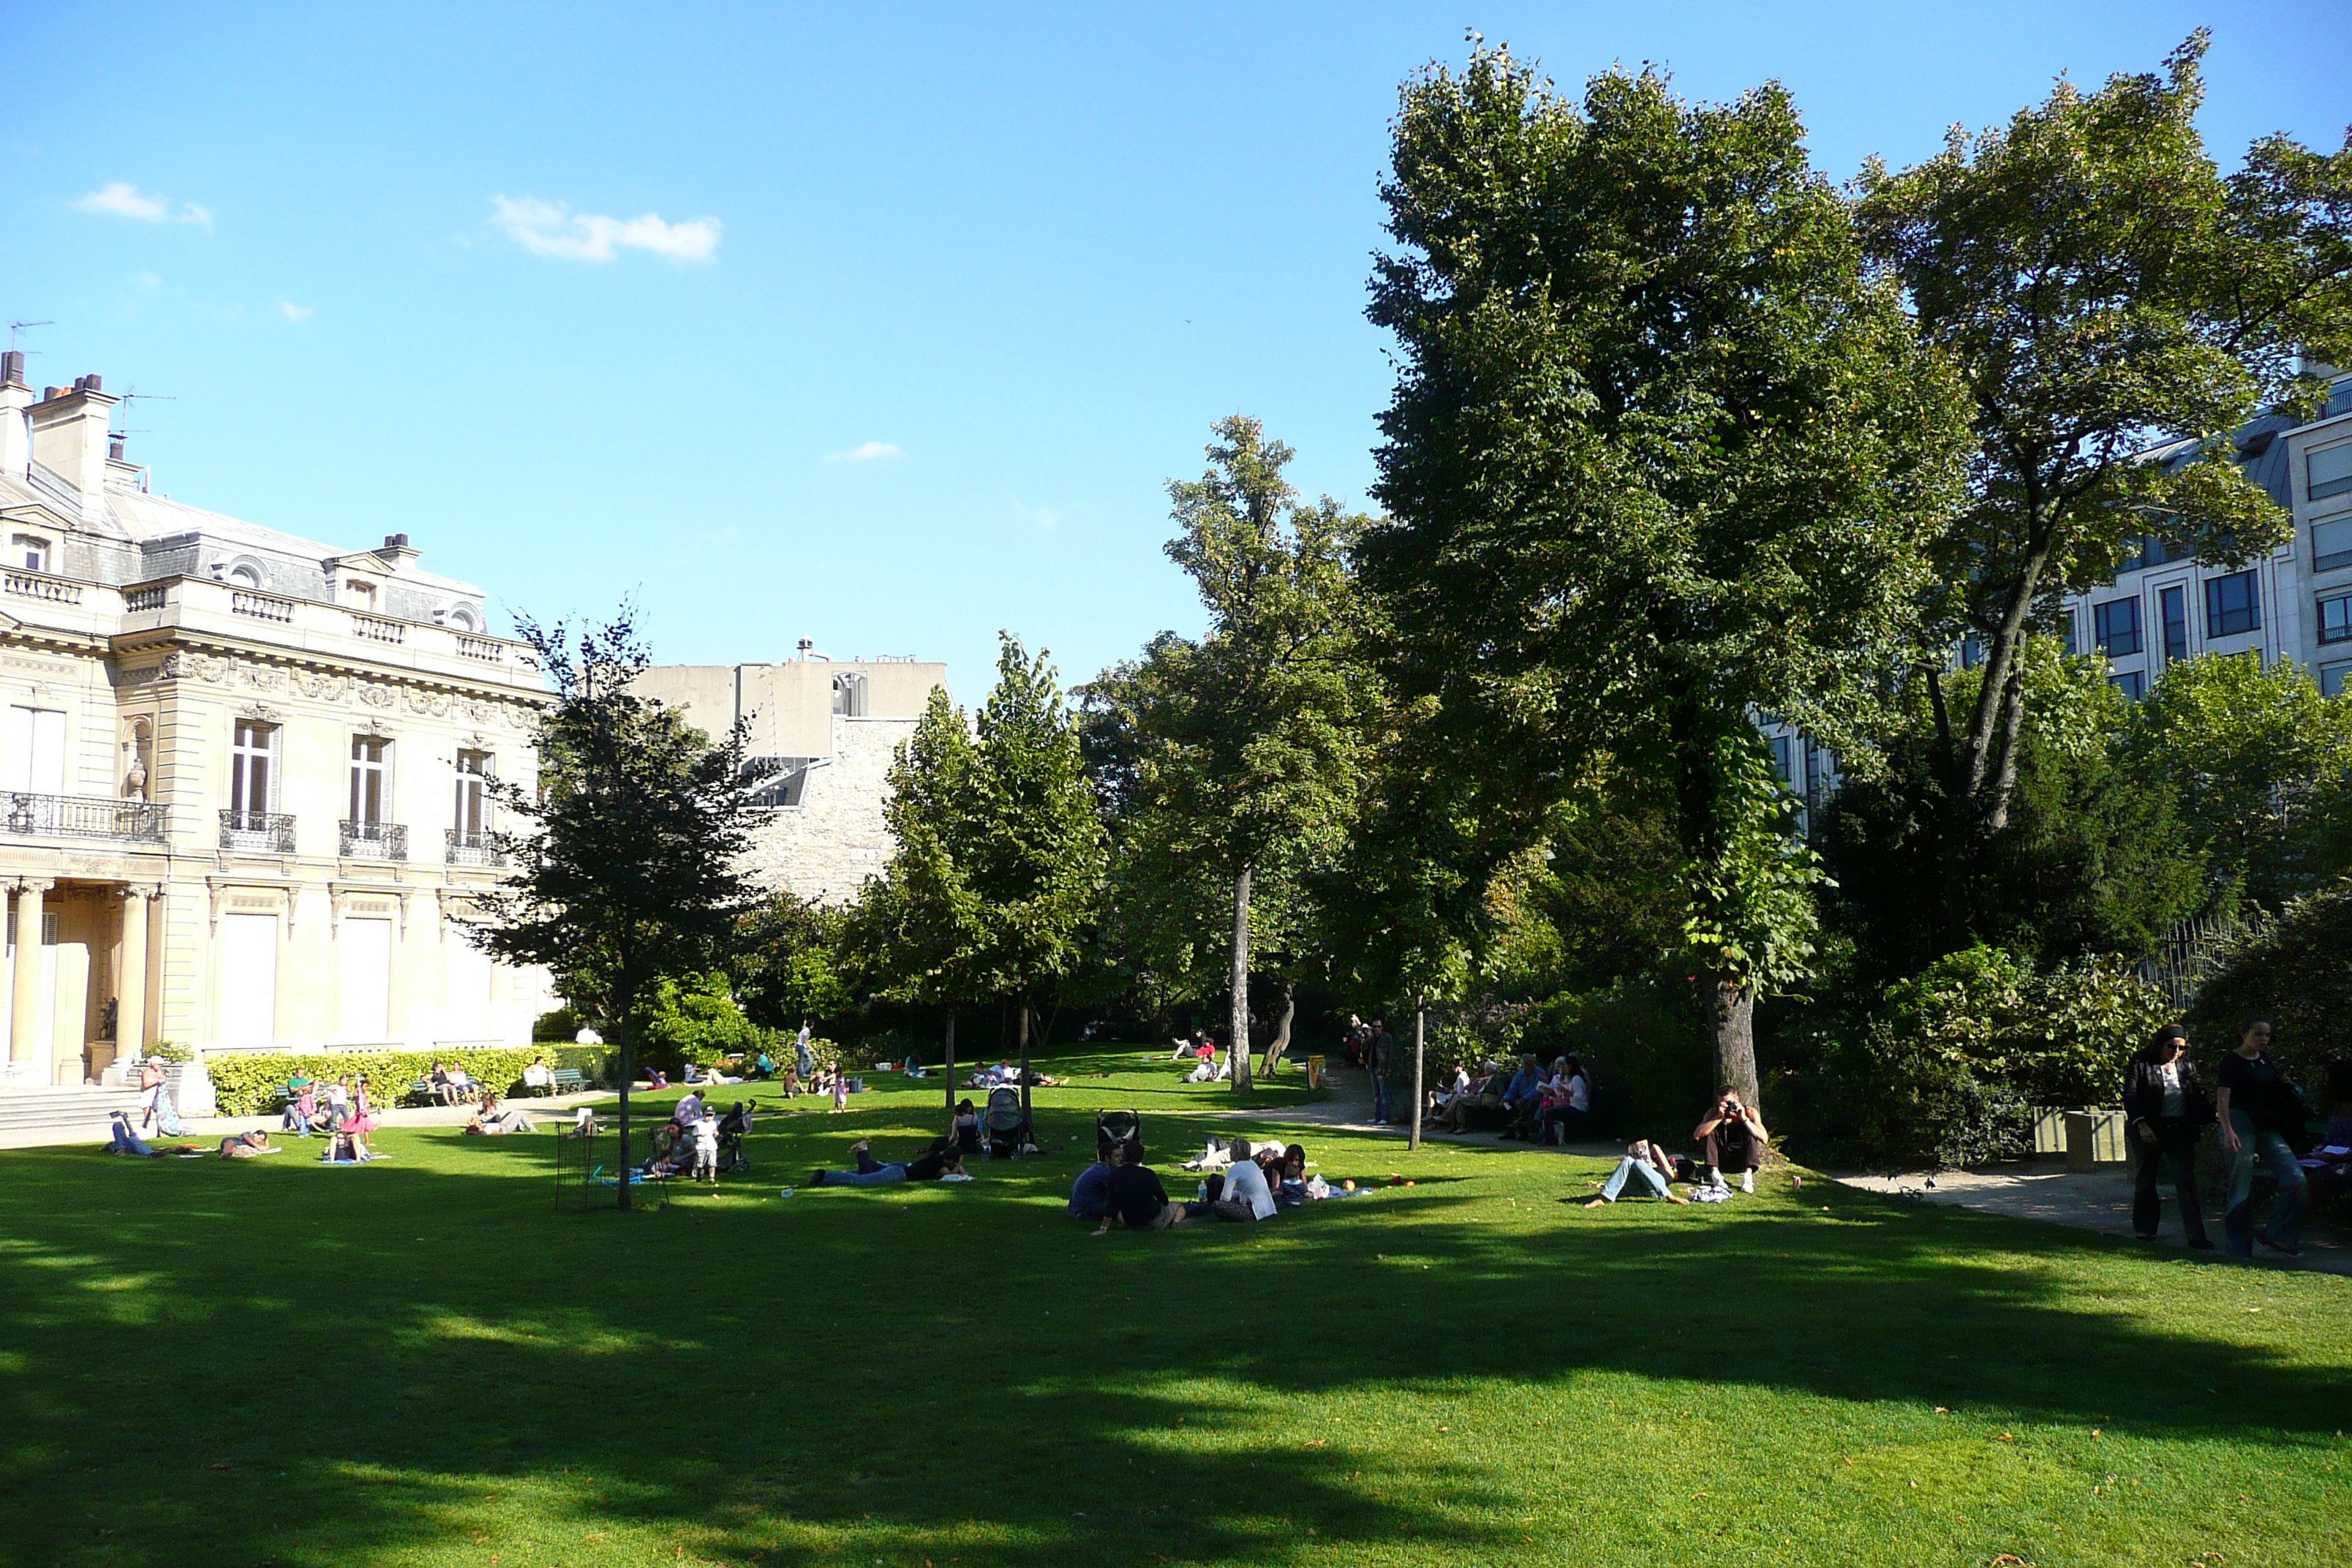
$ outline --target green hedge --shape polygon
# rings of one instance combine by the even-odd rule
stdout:
[[[261,1115],[277,1109],[277,1095],[298,1069],[325,1082],[347,1074],[364,1080],[373,1103],[380,1109],[399,1105],[413,1083],[427,1077],[436,1062],[453,1062],[502,1094],[519,1090],[521,1072],[536,1058],[544,1057],[551,1068],[568,1068],[582,1072],[593,1084],[604,1079],[609,1054],[605,1047],[542,1044],[525,1048],[475,1048],[433,1052],[381,1052],[222,1055],[206,1058],[221,1115]]]

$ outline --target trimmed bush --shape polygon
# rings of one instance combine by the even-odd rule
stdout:
[[[412,1083],[426,1078],[436,1062],[453,1062],[501,1095],[520,1091],[521,1073],[533,1058],[544,1056],[551,1068],[568,1068],[582,1072],[593,1084],[604,1079],[609,1053],[603,1047],[539,1046],[524,1048],[477,1048],[432,1052],[395,1052],[227,1054],[206,1058],[221,1115],[262,1115],[278,1108],[278,1093],[298,1069],[327,1082],[348,1073],[366,1083],[372,1100],[379,1109],[399,1105]]]

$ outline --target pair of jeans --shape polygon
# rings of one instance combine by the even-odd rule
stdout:
[[[1374,1121],[1385,1124],[1392,1121],[1392,1092],[1389,1077],[1375,1072],[1373,1076],[1374,1100]]]
[[[2241,1142],[2231,1165],[2229,1198],[2223,1224],[2225,1246],[2230,1257],[2250,1259],[2253,1252],[2252,1184],[2257,1158],[2272,1171],[2277,1189],[2266,1231],[2272,1242],[2287,1248],[2298,1245],[2306,1180],[2294,1150],[2284,1136],[2274,1131],[2257,1131],[2246,1111],[2232,1110],[2229,1119]]]
[[[1552,1130],[1556,1127],[1560,1130],[1560,1141],[1564,1142],[1572,1141],[1583,1132],[1590,1112],[1564,1103],[1545,1108],[1538,1115],[1538,1138],[1547,1143],[1550,1142]]]
[[[2165,1163],[2171,1163],[2179,1215],[2186,1239],[2193,1242],[2204,1240],[2206,1233],[2195,1169],[2196,1152],[2200,1128],[2182,1119],[2162,1118],[2140,1124],[2154,1131],[2155,1142],[2148,1142],[2136,1127],[2132,1132],[2137,1162],[2132,1222],[2135,1234],[2152,1238],[2158,1231],[2160,1216],[2159,1179]]]
[[[127,1119],[118,1117],[113,1122],[111,1147],[114,1152],[142,1157],[152,1157],[154,1151],[131,1129]]]
[[[1654,1197],[1664,1198],[1670,1194],[1667,1177],[1647,1160],[1626,1156],[1620,1159],[1617,1168],[1603,1185],[1601,1196],[1614,1202],[1630,1180],[1636,1180]]]
[[[907,1165],[902,1163],[873,1164],[871,1168],[856,1172],[830,1171],[826,1173],[824,1185],[876,1185],[907,1181]]]

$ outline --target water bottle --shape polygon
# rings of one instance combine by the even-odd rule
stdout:
[[[1202,1180],[1197,1186],[1196,1194],[1196,1202],[1206,1202],[1208,1190],[1206,1181]]]

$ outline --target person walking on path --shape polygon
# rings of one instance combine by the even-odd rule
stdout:
[[[2300,1257],[2299,1238],[2306,1181],[2296,1153],[2307,1117],[2296,1089],[2273,1066],[2265,1051],[2273,1032],[2270,1022],[2258,1020],[2248,1023],[2237,1048],[2223,1058],[2218,1077],[2218,1112],[2221,1146],[2231,1160],[2230,1192],[2224,1217],[2224,1243],[2231,1258],[2250,1261],[2255,1243],[2290,1257]],[[2253,1225],[2252,1190],[2256,1159],[2271,1169],[2277,1189],[2268,1226],[2258,1230]]]
[[[1374,1122],[1383,1125],[1394,1124],[1394,1083],[1401,1071],[1401,1054],[1398,1043],[1382,1018],[1374,1020],[1375,1037],[1372,1047],[1372,1068],[1374,1097]]]
[[[2159,1180],[2162,1166],[2169,1161],[2173,1170],[2179,1215],[2189,1247],[2210,1250],[2195,1170],[2196,1150],[2204,1126],[2215,1114],[2189,1055],[2187,1032],[2178,1026],[2167,1026],[2133,1058],[2123,1101],[2137,1157],[2132,1226],[2141,1240],[2155,1240],[2160,1218]]]

